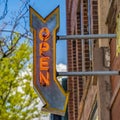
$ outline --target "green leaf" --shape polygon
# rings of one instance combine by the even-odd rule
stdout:
[[[32,78],[31,73],[32,69],[30,60],[30,56],[32,52],[32,48],[26,43],[21,43],[17,48],[11,55],[9,58],[3,58],[0,62],[0,120],[31,120],[36,116],[40,116],[38,109],[36,106],[38,106],[39,102],[38,101],[38,97],[35,93],[32,86],[31,87]],[[14,40],[15,43],[19,35],[15,35]]]

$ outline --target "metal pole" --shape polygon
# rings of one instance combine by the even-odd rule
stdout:
[[[88,0],[88,34],[91,34],[91,0]],[[89,37],[89,58],[91,62],[92,60],[92,53],[93,55],[92,51],[93,47],[93,42]]]
[[[85,42],[83,38],[81,41],[82,55],[82,71],[85,71]],[[84,23],[83,18],[84,20],[83,14],[83,10],[84,12],[83,7],[83,0],[81,0],[81,7],[80,11],[81,15],[80,13],[81,25],[81,33],[83,36],[84,32]]]
[[[71,40],[76,39],[97,39],[110,38],[116,38],[116,34],[91,34],[87,35],[65,35],[57,36],[57,40],[70,40],[73,39]]]
[[[120,75],[120,71],[90,71],[86,72],[57,72],[57,76],[90,76],[103,75],[110,75],[108,76],[116,75]]]

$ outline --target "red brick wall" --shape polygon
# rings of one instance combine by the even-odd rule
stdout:
[[[120,120],[120,76],[112,76],[111,79],[112,94],[111,103],[111,120]],[[111,8],[110,6],[108,17],[108,27],[109,33],[116,33],[116,19],[118,12],[119,9],[120,11],[120,1],[118,0],[114,0],[113,2],[112,0]],[[116,55],[116,41],[117,40],[113,39],[110,41],[110,45],[111,55],[110,53],[111,59],[111,70],[120,70],[120,54],[117,58]]]
[[[83,94],[83,77],[69,77],[68,80],[68,90],[70,93],[70,95],[68,105],[68,119],[71,120],[77,120],[79,112],[78,108]],[[81,34],[81,30],[80,11],[80,2],[77,2],[80,0],[66,0],[67,20],[67,34]],[[82,71],[82,56],[81,41],[79,40],[71,40],[67,41],[68,59],[68,71]],[[88,18],[87,13],[88,15],[87,8],[88,10],[87,0],[83,0],[84,7],[83,10],[84,11],[83,14],[84,30],[84,34],[88,34]],[[93,33],[97,33],[98,31],[96,28],[98,27],[97,20],[98,22],[97,15],[97,0],[92,0],[93,9],[92,10],[93,13],[92,13],[94,17],[96,17],[92,22],[94,23],[92,27],[93,27]],[[85,40],[85,70],[88,71],[91,69],[90,64],[89,57],[89,53],[88,40]]]
[[[70,95],[68,105],[68,119],[71,120],[76,120],[78,116],[78,109],[80,100],[82,96],[83,82],[81,77],[69,77],[68,80],[68,90],[70,93]],[[80,71],[81,69],[81,43],[80,41],[72,40],[71,41],[67,41],[68,59],[68,71]],[[78,4],[78,0],[76,0],[72,1],[68,0],[66,1],[67,5],[66,3],[67,13],[66,11],[67,15],[67,33],[68,35],[71,34],[78,34],[78,33],[76,33],[77,31],[77,24],[78,18],[79,20],[79,25],[80,23],[80,18],[76,13]],[[80,30],[79,31],[79,32],[80,35]],[[80,29],[80,26],[79,29],[78,27],[79,30]]]
[[[120,120],[120,89],[118,93],[118,94],[115,100],[111,110],[111,120]]]
[[[68,90],[70,93],[70,95],[68,103],[68,119],[71,120],[75,120],[75,108],[74,93],[74,79],[71,77],[69,77],[67,82]],[[67,22],[66,20],[67,24],[67,33],[68,35],[72,33],[72,27],[71,20],[72,22],[71,13],[72,7],[71,9],[72,3],[72,1],[71,0],[67,0],[66,3],[66,11],[67,9],[66,13],[68,14],[66,14],[67,18],[66,16]],[[71,41],[67,41],[67,45],[70,47],[67,48],[68,56],[68,70],[71,71],[72,71],[73,67],[73,42]]]
[[[69,77],[68,82],[68,91],[70,92],[70,96],[68,106],[68,119],[71,120],[77,120],[77,117],[79,112],[78,110],[79,102],[81,99],[83,92],[83,84],[82,77]],[[67,16],[67,34],[79,34],[81,33],[80,29],[79,25],[80,26],[79,22],[80,20],[79,12],[77,10],[79,5],[78,4],[78,0],[66,0]],[[81,42],[72,40],[73,41],[67,41],[68,49],[68,70],[71,71],[80,71],[82,70],[81,66],[82,64],[81,59]],[[111,113],[111,120],[120,120],[120,80],[120,76],[112,76],[111,79],[112,96],[111,97],[111,109],[110,107]],[[107,21],[108,28],[108,32],[111,33],[115,33],[116,23],[116,17],[120,8],[120,0],[112,0],[112,4],[110,9],[109,10]],[[115,55],[116,47],[116,43],[114,39],[110,41],[110,47],[111,53],[110,51],[111,61],[111,70],[120,70],[120,54],[119,57],[117,57]],[[96,34],[97,32],[98,34],[98,26],[97,21],[98,23],[97,8],[97,0],[92,0],[92,24],[92,33]],[[87,11],[87,0],[83,0],[84,4],[84,33],[86,34],[88,33],[87,28],[88,24]],[[86,66],[86,70],[89,70],[90,68],[89,61],[88,46],[88,42],[86,39],[85,52],[86,50],[85,54]],[[86,101],[87,105],[89,102],[90,101]],[[88,108],[86,107],[86,110],[90,109]],[[104,116],[101,116],[101,118],[104,118]]]
[[[120,76],[112,76],[111,79],[112,94],[112,99],[114,99],[111,104],[112,104],[111,109],[111,120],[120,120],[120,91],[120,86],[117,86],[120,84]],[[111,40],[110,44],[111,48],[110,46],[111,50],[111,69],[114,70],[120,70],[120,56],[116,57],[116,40],[114,39],[112,40]],[[119,87],[119,89],[117,89],[118,87]]]

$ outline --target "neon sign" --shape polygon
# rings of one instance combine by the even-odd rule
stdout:
[[[44,86],[49,85],[50,85],[50,76],[49,67],[50,61],[49,63],[50,59],[50,56],[46,56],[45,53],[45,52],[49,51],[50,47],[49,43],[47,41],[49,40],[50,36],[50,32],[48,28],[44,27],[40,30],[39,34],[39,38],[41,42],[40,41],[39,47],[40,61],[40,84]]]
[[[31,6],[30,8],[30,26],[33,33],[33,39],[34,37],[33,43],[34,41],[33,50],[33,62],[34,66],[33,75],[34,76],[33,83],[35,89],[42,101],[44,105],[42,108],[43,111],[47,111],[54,114],[63,115],[65,114],[68,101],[68,96],[70,95],[66,92],[64,90],[58,81],[56,77],[56,33],[59,28],[59,7],[58,7],[53,11],[45,18],[44,18],[37,13]]]

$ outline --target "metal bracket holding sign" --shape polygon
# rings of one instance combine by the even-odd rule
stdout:
[[[58,7],[45,18],[44,18],[40,15],[31,7],[30,8],[30,26],[33,33],[34,43],[33,47],[34,45],[33,51],[34,57],[33,61],[34,67],[34,73],[33,71],[34,77],[33,83],[36,91],[40,97],[43,102],[44,106],[42,108],[43,111],[47,111],[54,114],[63,115],[65,114],[68,101],[68,98],[69,94],[64,91],[64,90],[58,81],[56,77],[56,33],[59,28],[59,23],[60,25],[59,18],[59,7]]]
[[[92,39],[97,39],[101,38],[102,41],[102,39],[105,40],[102,38],[116,38],[117,36],[117,41],[120,41],[119,38],[120,40],[119,34],[120,30],[119,29],[120,24],[117,24],[117,29],[118,27],[117,31],[118,30],[117,34],[95,34],[81,35],[63,35],[57,36],[57,40],[81,40],[85,39],[83,40]],[[104,75],[110,75],[108,76],[115,75],[120,75],[120,71],[84,71],[82,72],[59,72],[58,71],[57,76],[89,76]],[[120,42],[118,45],[120,49]],[[120,51],[118,48],[118,52]]]

